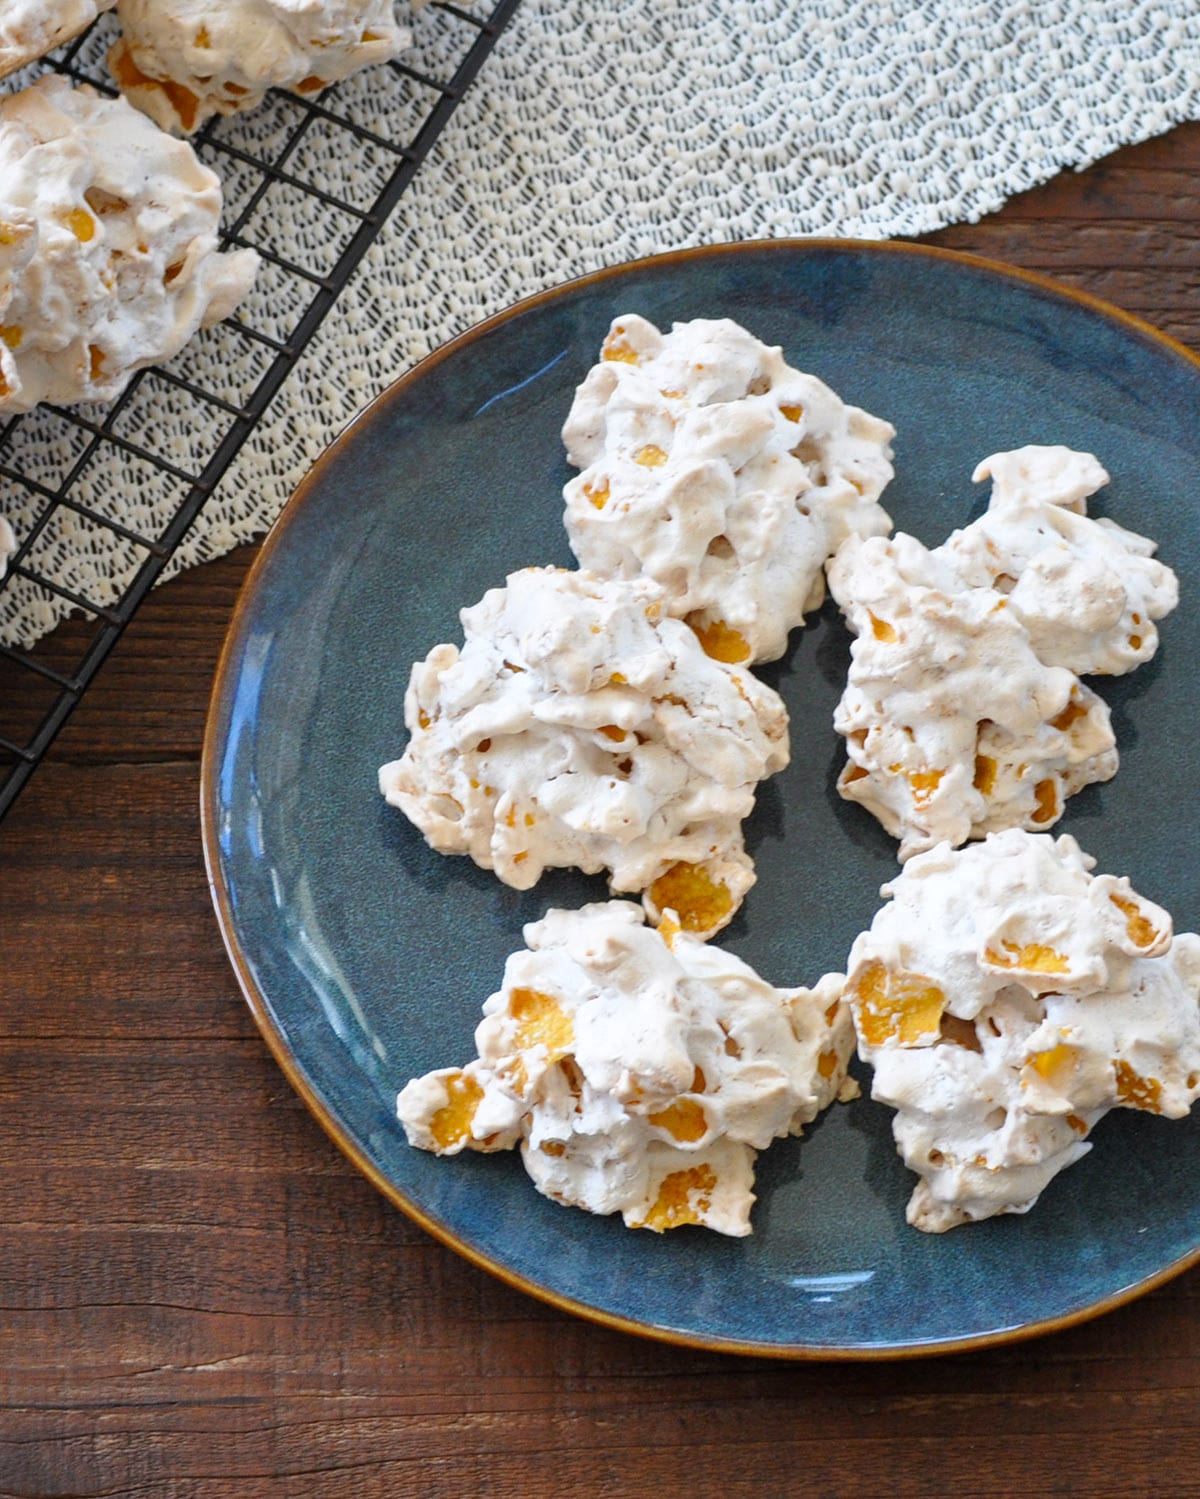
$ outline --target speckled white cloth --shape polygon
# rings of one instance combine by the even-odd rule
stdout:
[[[305,469],[357,409],[429,349],[523,295],[599,266],[684,244],[807,233],[875,237],[920,233],[991,211],[1016,192],[1200,114],[1200,14],[1192,0],[661,0],[525,0],[515,20],[273,408],[237,460],[176,560],[178,566],[209,558],[264,531]],[[65,524],[44,539],[42,565],[101,603],[118,596],[135,556],[83,527]],[[463,50],[463,27],[428,7],[413,18],[418,65],[445,77]],[[94,482],[133,525],[155,529],[180,496],[132,486],[116,471]],[[404,81],[378,69],[339,88],[361,120],[406,109]],[[57,606],[18,587],[0,597],[0,638],[31,638],[53,622]],[[318,265],[331,237],[317,215],[284,217],[273,233],[278,246]],[[184,456],[193,437],[186,415],[172,402],[145,417]],[[47,464],[35,416],[20,449]],[[19,534],[34,514],[0,493]],[[253,115],[238,130],[273,129]]]

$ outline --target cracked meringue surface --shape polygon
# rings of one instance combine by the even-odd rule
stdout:
[[[250,286],[259,262],[254,251],[218,252],[221,191],[217,176],[200,163],[189,145],[171,139],[122,100],[107,100],[86,86],[74,89],[61,77],[46,76],[26,90],[0,101],[0,415],[23,414],[42,402],[112,401],[138,369],[173,357],[196,331],[228,315]]]
[[[874,1067],[872,1097],[898,1110],[892,1128],[904,1163],[920,1177],[907,1207],[908,1222],[930,1233],[999,1214],[1027,1212],[1051,1178],[1091,1149],[1087,1137],[1102,1115],[1119,1106],[1182,1118],[1200,1092],[1200,936],[1173,933],[1170,915],[1132,890],[1128,879],[1090,873],[1095,863],[1074,840],[1010,829],[957,852],[944,844],[911,860],[883,893],[889,900],[851,949],[846,995],[854,1016],[860,1056]]]
[[[414,666],[405,699],[405,721],[411,737],[402,758],[381,767],[381,793],[410,819],[439,853],[465,853],[515,889],[530,889],[547,867],[574,866],[589,874],[607,868],[613,892],[640,891],[653,918],[672,906],[688,929],[708,936],[729,922],[755,877],[740,825],[753,806],[757,784],[789,761],[786,709],[777,694],[741,668],[709,659],[688,626],[665,616],[663,591],[650,580],[608,580],[589,572],[528,567],[461,613],[465,645],[441,644]]]
[[[365,67],[389,60],[410,44],[411,34],[396,21],[394,0],[221,0],[118,0],[118,14],[123,34],[109,52],[109,68],[124,94],[163,128],[175,134],[190,134],[215,115],[229,115],[259,106],[268,88],[292,89],[301,94],[313,94]]]
[[[0,79],[82,34],[102,12],[112,9],[118,0],[6,0],[0,12]]]
[[[846,403],[816,377],[788,367],[778,347],[768,347],[730,319],[679,322],[665,335],[638,314],[614,320],[597,362],[579,387],[562,433],[570,462],[583,471],[564,488],[566,529],[579,565],[616,577],[648,576],[666,588],[668,612],[691,623],[711,655],[732,662],[769,661],[784,654],[789,631],[824,600],[823,565],[847,536],[885,534],[892,523],[877,501],[892,476],[890,424]]]
[[[1036,655],[1048,666],[1063,666],[1080,675],[1125,673],[1152,658],[1158,646],[1157,622],[1178,604],[1178,583],[1174,572],[1153,557],[1157,544],[1109,520],[1088,517],[1086,500],[1110,479],[1094,456],[1059,446],[1029,446],[987,457],[975,470],[974,481],[992,478],[993,488],[987,513],[949,538],[938,550],[968,585],[999,588],[1028,632]]]
[[[669,912],[656,931],[631,902],[616,901],[554,911],[523,929],[527,947],[508,958],[501,990],[486,1001],[476,1034],[477,1060],[412,1080],[398,1095],[397,1112],[412,1145],[441,1154],[507,1149],[519,1143],[526,1170],[544,1196],[600,1214],[621,1213],[627,1226],[660,1232],[693,1223],[736,1237],[750,1233],[755,1155],[777,1138],[796,1134],[833,1100],[856,1092],[845,1071],[855,1041],[838,974],[826,975],[814,988],[776,989],[734,956],[686,934]]]
[[[1059,820],[1067,797],[1091,782],[1110,779],[1119,763],[1107,705],[1066,668],[1044,664],[1006,596],[991,587],[968,587],[945,558],[902,532],[891,538],[849,539],[828,567],[830,587],[854,634],[846,689],[835,711],[835,728],[846,738],[848,759],[837,784],[841,795],[864,804],[899,842],[902,861],[945,840],[954,845],[1012,825],[1039,832]]]

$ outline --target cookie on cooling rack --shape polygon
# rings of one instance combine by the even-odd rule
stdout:
[[[103,12],[113,8],[117,0],[5,0],[0,9],[0,77],[4,77],[79,35]]]
[[[258,106],[269,87],[313,94],[365,67],[388,60],[410,44],[410,33],[396,21],[395,0],[313,0],[303,5],[274,0],[119,0],[118,13],[123,35],[109,52],[109,69],[127,97],[165,129],[176,134],[191,134],[213,115],[230,115]]]
[[[61,77],[45,77],[28,89],[0,101],[0,416],[27,412],[42,401],[60,404],[116,399],[136,369],[171,358],[198,329],[226,317],[249,288],[259,263],[254,251],[219,252],[217,233],[222,200],[218,178],[199,162],[189,145],[170,138],[121,99],[106,99],[87,87],[74,89]]]

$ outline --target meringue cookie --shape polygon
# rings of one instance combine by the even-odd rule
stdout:
[[[907,1208],[908,1222],[931,1233],[998,1214],[1027,1212],[1049,1180],[1092,1148],[1085,1138],[1108,1109],[1130,1107],[1182,1118],[1200,1092],[1200,937],[1187,933],[1173,938],[1170,915],[1132,890],[1128,879],[1091,875],[1094,862],[1069,835],[1053,838],[1011,829],[957,852],[944,845],[912,859],[882,894],[891,899],[851,949],[846,995],[853,1012],[860,1056],[874,1067],[872,1097],[897,1109],[893,1132],[905,1163],[921,1177]]]
[[[648,576],[666,588],[668,613],[691,623],[711,655],[731,662],[768,661],[785,653],[788,634],[824,597],[823,565],[848,535],[884,535],[892,524],[877,499],[891,478],[891,425],[845,403],[816,377],[789,368],[778,347],[767,347],[730,319],[678,322],[666,336],[640,316],[628,315],[613,322],[598,362],[579,387],[562,433],[570,462],[584,471],[564,488],[566,532],[581,566],[615,577]]]
[[[734,956],[688,936],[668,914],[658,931],[644,925],[641,911],[628,902],[617,901],[554,911],[523,929],[527,948],[508,958],[501,990],[486,1001],[476,1034],[477,1060],[412,1080],[398,1096],[397,1111],[411,1145],[441,1154],[506,1149],[519,1142],[526,1170],[544,1196],[600,1214],[620,1212],[627,1225],[660,1231],[695,1223],[735,1237],[750,1233],[755,1154],[777,1138],[797,1134],[837,1097],[858,1091],[845,1077],[854,1035],[841,994],[843,975],[826,975],[814,989],[775,989]]]
[[[113,8],[117,0],[5,0],[0,17],[0,77],[4,77],[81,34],[103,12]]]
[[[439,645],[413,670],[404,705],[411,740],[402,758],[380,769],[380,789],[442,853],[466,853],[515,889],[530,889],[547,867],[575,866],[590,874],[608,868],[612,891],[641,891],[654,918],[668,905],[679,911],[688,930],[709,934],[728,923],[755,878],[740,825],[753,806],[757,783],[788,763],[787,713],[778,695],[744,670],[709,659],[684,623],[664,617],[663,591],[650,580],[607,580],[589,572],[529,567],[461,613],[465,646]]]
[[[248,289],[259,263],[254,251],[217,252],[221,194],[218,178],[198,161],[190,147],[169,138],[123,101],[105,99],[86,86],[73,90],[63,78],[45,77],[23,92],[0,101],[0,416],[26,412],[42,401],[115,400],[138,368],[173,357],[198,328],[225,318]]]
[[[16,539],[11,527],[5,518],[0,517],[0,579],[2,579],[7,571],[8,562],[15,553],[16,549]]]
[[[114,78],[128,98],[166,130],[179,134],[191,133],[216,114],[227,115],[257,107],[272,86],[311,95],[369,65],[386,61],[410,45],[411,34],[396,21],[394,0],[221,0],[119,0],[118,13],[124,36],[110,49],[108,60]]]
[[[1079,674],[1122,674],[1152,658],[1159,637],[1154,622],[1169,613],[1179,601],[1175,572],[1154,559],[1155,543],[1106,519],[1089,519],[1085,501],[1109,479],[1095,457],[1063,447],[1027,447],[985,458],[972,475],[976,482],[991,477],[994,485],[987,513],[954,534],[937,550],[969,585],[1000,588],[1028,632],[1035,652],[1046,665],[1065,667]]]
[[[1007,598],[993,588],[967,586],[940,553],[931,553],[910,536],[900,532],[892,538],[848,539],[828,567],[830,587],[855,635],[847,686],[835,712],[835,728],[847,738],[848,762],[837,782],[842,796],[863,803],[900,842],[901,861],[944,840],[953,845],[1008,826],[1042,830],[1060,818],[1066,798],[1085,785],[1114,776],[1118,762],[1108,707],[1067,669],[1042,663]]]

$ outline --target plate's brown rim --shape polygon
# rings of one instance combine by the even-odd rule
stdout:
[[[382,1173],[351,1138],[305,1076],[275,1024],[238,941],[228,891],[220,875],[216,826],[217,776],[217,726],[246,607],[283,533],[324,471],[359,430],[436,365],[509,320],[584,287],[657,266],[745,253],[847,250],[942,260],[1030,285],[1095,312],[1181,357],[1200,374],[1200,357],[1176,339],[1113,304],[1037,272],[960,251],[908,242],[813,237],[730,242],[681,249],[605,267],[529,296],[464,331],[420,360],[369,403],[322,453],[293,492],[264,541],[238,594],[217,664],[206,722],[200,770],[200,820],[206,873],[221,935],[244,998],[276,1062],[331,1140],[386,1198],[435,1238],[473,1264],[534,1298],[608,1328],[691,1349],[795,1361],[890,1361],[995,1348],[1076,1326],[1136,1300],[1200,1262],[1200,1245],[1152,1275],[1094,1303],[1063,1315],[957,1339],[877,1345],[770,1344],[705,1336],[629,1319],[568,1297],[524,1277],[484,1255],[425,1212]]]

